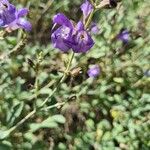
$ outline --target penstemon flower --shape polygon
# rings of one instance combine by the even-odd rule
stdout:
[[[92,66],[91,66],[87,72],[89,77],[93,77],[94,78],[98,76],[99,76],[100,72],[100,67],[98,65],[94,65]]]
[[[84,0],[86,1],[80,6],[82,7],[80,7],[83,13],[83,21],[85,22],[86,19],[93,10],[93,7],[88,0]]]
[[[94,44],[94,42],[90,35],[90,33],[86,30],[84,25],[82,21],[80,21],[76,24],[74,25],[64,14],[60,13],[56,14],[53,19],[54,26],[57,25],[59,25],[59,28],[54,31],[51,36],[52,44],[53,42],[54,47],[59,49],[64,52],[68,52],[72,47],[72,50],[76,53],[84,53],[91,49]],[[92,9],[88,9],[84,6],[84,8],[82,6],[82,9],[84,18],[85,20],[87,16],[88,17],[89,14]],[[87,0],[86,2],[85,6],[87,4]],[[88,11],[87,13],[85,12]],[[87,9],[83,9],[85,8]]]
[[[19,28],[22,28],[28,31],[32,30],[31,29],[31,25],[30,22],[29,22],[23,18],[24,16],[28,14],[28,9],[24,8],[17,10],[15,6],[11,4],[10,4],[8,0],[0,0],[0,27],[6,28],[7,31],[10,32],[13,30],[15,30]]]
[[[54,45],[54,47],[59,49],[65,52],[66,52],[71,48],[71,44],[70,44],[72,40],[72,36],[74,28],[73,25],[69,19],[64,15],[60,13],[58,13],[58,14],[54,16],[53,21],[54,24],[56,24],[60,25],[60,27],[52,33],[51,37],[53,45]]]
[[[94,44],[94,42],[90,35],[85,29],[83,24],[80,20],[76,26],[75,30],[76,29],[75,35],[74,33],[73,38],[72,48],[75,53],[80,53],[84,52],[82,53],[86,52],[92,48]]]

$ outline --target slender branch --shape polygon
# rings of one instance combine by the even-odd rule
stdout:
[[[38,80],[39,71],[37,69],[36,73],[35,84],[34,83],[35,92],[35,96],[37,100],[39,93],[39,78]]]
[[[47,107],[45,108],[41,108],[41,111],[47,111],[53,108],[58,108],[64,105],[66,103],[64,102],[59,102],[55,104]]]
[[[63,75],[56,86],[52,92],[44,101],[39,108],[43,107],[47,102],[53,95],[57,90],[60,85],[66,78],[68,74],[72,61],[74,57],[74,52],[72,52],[71,56],[66,69]]]
[[[38,111],[36,110],[46,110],[56,107],[60,106],[66,103],[62,102],[64,103],[57,103],[51,106],[45,107],[47,108],[42,108],[53,95],[57,90],[61,83],[64,81],[68,74],[72,61],[74,57],[74,52],[72,52],[71,57],[69,61],[66,69],[62,77],[57,85],[52,92],[44,101],[38,109],[35,109],[32,111],[26,116],[21,120],[14,126],[8,130],[9,132],[10,133],[14,131],[16,129],[31,117]]]
[[[15,130],[21,125],[25,122],[30,118],[37,112],[35,108],[33,111],[32,111],[25,117],[14,126],[8,130],[9,134],[11,133]],[[41,108],[40,111],[47,111],[53,108],[56,108],[60,107],[66,103],[64,102],[59,103],[61,102],[59,102],[55,104],[47,107],[45,108]]]
[[[27,120],[36,113],[36,110],[31,111],[27,116],[26,116],[21,120],[14,126],[8,130],[9,132],[9,134],[13,132],[15,130],[21,125],[25,122],[27,121],[25,120]]]
[[[89,16],[87,22],[86,21],[85,25],[86,30],[90,24],[95,11],[95,9],[93,10],[92,11]]]

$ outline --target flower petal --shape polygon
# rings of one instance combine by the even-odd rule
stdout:
[[[28,31],[31,31],[32,27],[31,23],[28,21],[22,18],[18,19],[18,20],[17,24],[22,28]]]
[[[59,27],[57,30],[52,33],[51,38],[53,44],[55,48],[57,48],[64,52],[67,52],[70,48],[69,44],[66,42],[67,40],[64,36],[63,30],[64,32],[64,27]],[[66,28],[68,28],[67,26]]]
[[[0,19],[0,26],[3,26],[3,21],[4,20]]]
[[[7,31],[11,31],[15,30],[19,28],[19,25],[17,25],[17,20],[14,21],[7,25],[5,25]]]
[[[92,22],[91,27],[90,25],[90,29],[91,33],[96,34],[98,34],[100,30],[100,29],[97,25],[96,23]]]
[[[88,0],[87,0],[80,6],[82,7],[80,7],[83,13],[83,20],[85,21],[89,14],[92,12],[93,8],[93,7]]]
[[[6,5],[8,6],[8,11],[9,13],[14,14],[16,11],[16,7],[14,5],[10,4]]]
[[[77,30],[80,31],[84,30],[84,24],[80,21],[79,21],[76,26]]]
[[[57,24],[66,26],[70,28],[73,28],[73,26],[71,22],[64,14],[60,13],[58,13],[58,14],[54,16],[53,21],[53,23],[57,23]]]
[[[93,39],[91,37],[87,31],[79,31],[75,37],[74,41],[75,40],[76,41],[72,44],[72,48],[75,53],[84,53],[91,49],[93,47],[94,43]]]
[[[17,15],[18,19],[20,17],[22,17],[28,14],[29,10],[26,8],[22,8],[17,11]]]

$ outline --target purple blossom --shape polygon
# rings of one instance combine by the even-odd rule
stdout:
[[[71,47],[71,44],[70,44],[72,40],[73,28],[73,26],[71,22],[64,14],[58,13],[58,14],[54,16],[53,21],[54,25],[56,24],[60,25],[60,27],[52,33],[51,37],[53,45],[54,45],[54,47],[59,49],[63,51],[63,52],[67,52]]]
[[[99,76],[100,72],[100,68],[99,65],[95,65],[91,67],[90,67],[88,71],[87,72],[89,77],[94,77],[94,78],[98,76]]]
[[[2,27],[6,28],[7,31],[12,32],[10,31],[15,30],[19,28],[22,28],[28,31],[32,30],[31,29],[31,25],[30,22],[29,22],[22,17],[26,16],[28,14],[28,10],[27,8],[23,8],[18,10],[16,8],[14,5],[10,4],[8,0],[0,0],[0,27]]]
[[[82,7],[80,7],[83,13],[83,19],[85,22],[86,19],[93,10],[93,6],[91,4],[88,0],[84,0],[86,1],[80,6]]]
[[[119,33],[118,38],[120,40],[124,43],[128,43],[129,39],[129,33],[127,29],[123,30]]]
[[[90,29],[91,33],[96,34],[98,34],[100,31],[100,29],[95,22],[92,22]]]
[[[52,44],[53,42],[54,47],[59,49],[64,52],[68,52],[71,47],[75,53],[82,53],[86,52],[94,45],[94,41],[92,39],[90,35],[85,29],[83,24],[80,20],[77,24],[78,25],[73,25],[73,24],[64,14],[58,13],[58,14],[54,16],[53,20],[54,26],[57,25],[59,25],[59,28],[54,31],[51,36]]]
[[[73,35],[73,39],[72,48],[75,53],[79,53],[86,52],[90,49],[91,49],[94,44],[94,42],[91,37],[89,33],[84,29],[84,26],[82,22],[81,21],[79,22],[78,23],[76,27],[76,31],[77,30],[75,34]]]

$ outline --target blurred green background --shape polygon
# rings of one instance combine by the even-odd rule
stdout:
[[[150,67],[149,63],[150,57],[150,0],[126,0],[119,3],[116,9],[104,9],[96,12],[93,19],[97,24],[100,29],[100,33],[93,36],[96,45],[86,54],[76,54],[71,68],[81,67],[83,71],[75,76],[69,76],[54,95],[51,100],[47,105],[51,105],[60,102],[67,102],[64,106],[37,113],[36,115],[31,118],[6,139],[0,142],[0,150],[68,150],[150,150],[150,96],[149,92],[150,86]],[[34,85],[37,74],[32,65],[29,59],[36,63],[40,60],[40,65],[38,75],[40,88],[45,87],[40,91],[40,95],[36,100],[37,105],[43,101],[56,85],[55,83],[61,76],[66,64],[68,58],[68,54],[64,54],[58,50],[54,49],[50,42],[50,38],[52,23],[52,18],[57,12],[62,12],[73,20],[78,21],[81,16],[80,5],[84,2],[80,0],[73,1],[69,0],[12,0],[11,2],[19,7],[28,7],[30,10],[28,17],[33,26],[32,32],[28,34],[28,40],[17,53],[13,53],[10,57],[5,57],[15,46],[21,39],[22,33],[21,29],[10,34],[5,38],[0,40],[0,130],[6,130],[14,125],[31,111],[32,111],[35,100],[34,93],[35,92]],[[101,68],[101,73],[99,77],[94,79],[88,78],[87,73],[88,67],[92,64],[99,64]],[[116,38],[121,29],[128,29],[130,36],[129,44],[125,45]]]

